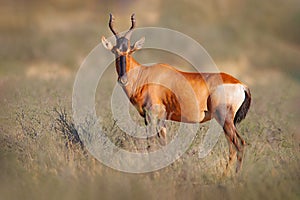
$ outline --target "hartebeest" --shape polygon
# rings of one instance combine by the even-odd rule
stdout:
[[[141,49],[145,39],[141,39],[131,46],[130,43],[130,37],[136,25],[134,13],[131,17],[131,26],[124,36],[120,36],[114,29],[113,25],[114,19],[110,13],[109,23],[109,27],[116,39],[116,45],[114,46],[102,36],[102,42],[104,46],[114,54],[116,58],[115,62],[118,75],[118,81],[133,105],[135,106],[139,113],[144,119],[147,127],[155,125],[158,138],[161,143],[166,144],[166,131],[165,120],[190,123],[200,123],[214,119],[222,126],[229,144],[229,160],[227,167],[232,163],[235,156],[237,157],[237,164],[236,171],[240,170],[242,163],[244,147],[246,143],[238,133],[235,125],[245,118],[250,106],[251,96],[249,88],[244,84],[235,78],[225,73],[194,73],[182,72],[167,64],[155,64],[151,66],[144,66],[137,62],[132,56],[135,51]],[[189,86],[191,88],[190,92],[186,92]]]

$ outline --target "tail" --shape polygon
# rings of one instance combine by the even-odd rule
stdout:
[[[249,88],[245,87],[245,99],[244,101],[238,110],[235,115],[234,122],[235,125],[239,123],[245,118],[250,107],[251,101],[251,94]]]

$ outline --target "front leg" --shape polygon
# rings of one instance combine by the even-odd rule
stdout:
[[[165,119],[160,119],[157,127],[157,134],[159,143],[164,146],[167,144],[167,135],[165,123]]]
[[[166,133],[165,119],[166,113],[164,105],[156,104],[155,105],[149,106],[144,109],[145,113],[145,123],[147,132],[148,148],[150,148],[149,139],[149,138],[154,136],[156,135],[160,144],[162,145],[166,145],[167,142]]]

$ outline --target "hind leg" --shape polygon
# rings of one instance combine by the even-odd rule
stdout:
[[[236,130],[236,134],[237,136],[240,140],[242,145],[245,146],[246,145],[246,141],[241,137],[237,131],[238,130]],[[236,125],[235,128],[236,129]]]
[[[229,144],[229,160],[226,168],[227,168],[233,163],[233,159],[236,155],[237,159],[237,163],[236,172],[237,172],[241,169],[243,156],[243,147],[245,142],[244,141],[239,135],[234,124],[234,113],[231,107],[232,106],[223,106],[225,105],[217,107],[217,108],[214,113],[214,117],[223,128],[224,132]]]
[[[228,142],[229,148],[229,158],[228,162],[226,166],[226,170],[230,170],[229,169],[232,165],[235,160],[236,154],[237,156],[237,152],[235,148],[235,147],[232,142],[228,136],[228,135],[225,134],[226,137]]]
[[[235,127],[233,123],[233,121],[225,121],[224,127],[223,128],[226,135],[231,142],[231,146],[233,144],[237,152],[236,156],[237,158],[236,172],[239,172],[242,167],[243,158],[244,152],[244,145],[242,141],[238,135],[238,134]],[[230,159],[232,159],[231,154],[229,157],[229,162],[230,164]]]

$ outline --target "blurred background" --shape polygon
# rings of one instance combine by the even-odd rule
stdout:
[[[125,193],[125,198],[132,199],[146,195],[156,198],[158,194],[149,193],[147,187],[164,194],[166,199],[179,195],[175,188],[183,194],[188,193],[194,198],[198,195],[209,198],[210,191],[214,191],[221,197],[235,198],[229,192],[233,188],[239,188],[241,198],[244,191],[253,192],[252,197],[265,197],[263,191],[276,183],[276,188],[282,188],[273,191],[277,198],[284,196],[286,190],[290,192],[290,198],[299,198],[299,166],[300,139],[299,126],[300,112],[299,107],[300,95],[300,1],[296,0],[180,0],[151,0],[147,1],[135,0],[49,0],[45,1],[29,0],[0,0],[0,39],[0,144],[1,194],[9,199],[28,198],[39,198],[39,195],[50,194],[49,198],[97,198],[101,196],[120,198],[109,186],[118,188]],[[212,168],[205,163],[197,164],[198,171],[189,172],[194,165],[186,166],[182,163],[175,165],[183,168],[172,168],[142,176],[147,182],[139,182],[140,178],[115,172],[106,168],[83,153],[74,153],[69,147],[65,151],[64,142],[68,135],[68,128],[72,135],[71,107],[72,89],[76,73],[84,59],[93,48],[100,43],[102,34],[107,37],[112,35],[108,27],[108,13],[113,13],[116,19],[115,28],[121,32],[127,30],[130,24],[130,14],[136,13],[137,27],[162,27],[176,30],[190,36],[203,46],[214,60],[220,70],[231,74],[250,86],[253,97],[253,101],[249,116],[241,127],[241,132],[253,144],[251,158],[241,179],[245,185],[239,187],[235,178],[230,178],[230,187],[220,186],[220,183],[229,183],[227,179],[218,174],[225,161],[227,150],[226,143],[214,152]],[[180,60],[171,60],[167,55],[163,57],[149,55],[137,51],[136,55],[139,61],[166,62],[178,66],[183,65]],[[272,176],[260,190],[256,189],[257,182],[249,179],[250,175],[262,175],[261,180]],[[179,179],[168,179],[170,173]],[[125,180],[126,187],[119,182],[120,178]],[[213,168],[209,176],[203,174]],[[212,185],[209,189],[198,185]],[[111,78],[113,83],[116,79],[114,73]],[[112,180],[106,185],[103,180]],[[58,191],[53,194],[49,191],[54,189]],[[214,160],[220,158],[220,154],[224,161]],[[39,192],[32,192],[41,187]],[[266,165],[271,167],[264,171]],[[83,177],[84,186],[80,183]],[[163,185],[162,189],[156,185]],[[181,185],[192,186],[187,188]]]
[[[95,45],[99,43],[102,35],[110,36],[111,34],[107,26],[108,14],[113,13],[116,18],[116,28],[121,31],[126,30],[130,24],[130,14],[136,13],[138,27],[150,26],[165,27],[185,33],[203,45],[216,62],[224,65],[234,62],[248,63],[252,70],[271,69],[281,71],[295,79],[299,79],[299,61],[300,23],[299,2],[295,0],[258,1],[219,0],[207,1],[188,0],[184,1],[160,1],[156,0],[148,1],[127,0],[119,1],[89,1],[69,0],[65,1],[51,0],[42,2],[32,0],[28,1],[1,1],[1,45],[1,69],[22,65],[21,69],[25,70],[28,65],[40,62],[61,66],[71,69],[77,69],[83,59]],[[236,69],[241,68],[236,65]]]

